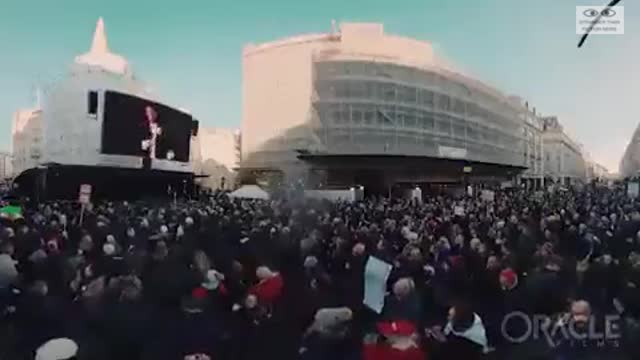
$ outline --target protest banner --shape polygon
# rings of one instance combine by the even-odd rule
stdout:
[[[386,284],[392,268],[393,266],[375,257],[370,256],[365,267],[365,280],[363,304],[380,315],[384,306],[384,301],[386,293]]]

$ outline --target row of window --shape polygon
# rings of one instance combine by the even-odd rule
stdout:
[[[512,113],[513,118],[518,116],[515,109],[506,104],[505,100],[483,91],[470,88],[465,84],[447,76],[423,69],[390,63],[363,61],[331,61],[329,62],[319,62],[315,64],[316,72],[316,79],[332,79],[349,76],[373,77],[388,81],[393,80],[413,84],[417,87],[426,86],[443,90],[443,92],[464,98],[470,98],[494,112],[501,113]]]
[[[355,99],[400,104],[410,107],[416,107],[436,109],[439,111],[448,112],[480,121],[493,123],[497,126],[518,131],[520,128],[517,123],[498,112],[490,111],[472,101],[467,101],[441,93],[432,91],[428,89],[406,86],[392,83],[373,80],[320,80],[315,83],[318,97],[325,100],[336,100]]]
[[[470,122],[454,116],[409,108],[390,105],[379,106],[375,107],[370,105],[360,104],[323,104],[317,105],[318,115],[322,123],[329,126],[346,127],[378,127],[382,128],[419,129],[426,131],[465,139],[476,142],[483,142],[511,147],[520,147],[521,141],[516,135],[485,126],[480,123]]]
[[[457,94],[463,94],[471,92],[467,86],[461,83],[445,77],[440,74],[434,72],[398,64],[378,62],[360,61],[331,61],[316,63],[316,72],[317,78],[321,78],[341,76],[357,76],[378,77],[392,79],[407,82],[413,82],[423,84],[445,86]]]

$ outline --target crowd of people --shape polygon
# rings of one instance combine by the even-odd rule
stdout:
[[[640,339],[640,201],[630,198],[623,189],[591,186],[552,193],[521,190],[496,191],[493,202],[474,195],[459,198],[443,195],[410,200],[375,197],[355,202],[330,202],[296,198],[264,200],[232,199],[224,191],[183,202],[97,202],[82,210],[75,202],[48,202],[25,207],[20,218],[4,218],[0,230],[0,359],[149,359],[158,360],[343,359],[348,360],[493,359],[638,359],[640,355],[636,339]],[[363,303],[367,284],[367,264],[373,257],[391,265],[383,308],[379,313]]]

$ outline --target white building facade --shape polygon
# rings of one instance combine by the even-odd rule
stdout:
[[[197,175],[205,175],[209,177],[200,180],[200,184],[207,188],[216,189],[228,189],[232,188],[236,178],[236,171],[239,166],[241,157],[240,148],[240,132],[236,129],[214,128],[201,128],[198,133],[196,146],[199,150],[199,159],[194,162],[194,170]]]
[[[135,78],[126,59],[109,51],[103,20],[99,19],[89,52],[76,57],[66,78],[60,81],[46,94],[43,109],[43,120],[44,147],[42,163],[58,163],[68,165],[133,167],[140,168],[142,159],[130,156],[108,155],[101,153],[102,139],[102,114],[104,107],[104,90],[111,90],[152,100],[153,96],[147,89],[144,83]],[[89,105],[88,96],[90,92],[96,92],[98,98],[96,110],[94,114],[88,109]]]
[[[133,96],[155,102],[159,102],[154,93],[150,91],[147,85],[135,76],[127,60],[109,49],[104,23],[101,17],[97,23],[90,50],[75,58],[64,78],[52,85],[44,95],[42,109],[18,111],[14,117],[13,143],[14,163],[14,171],[18,174],[23,171],[44,164],[57,164],[75,166],[94,166],[136,168],[142,168],[142,158],[138,156],[131,156],[108,154],[102,153],[103,117],[105,106],[106,91],[110,91]],[[186,162],[171,161],[163,158],[154,160],[152,169],[185,172],[192,172],[192,161]],[[195,156],[192,151],[189,157]]]
[[[43,133],[43,123],[42,110],[38,109],[23,109],[15,112],[13,117],[12,126],[12,154],[13,158],[12,169],[13,174],[16,176],[28,169],[35,167],[40,164],[42,159],[44,146]]]
[[[630,141],[626,148],[619,165],[619,173],[622,178],[633,177],[637,176],[640,171],[640,125],[638,125],[631,137]]]
[[[611,178],[611,174],[608,168],[600,164],[594,162],[593,167],[593,178],[596,180],[606,180]]]
[[[602,165],[590,159],[586,161],[587,170],[587,174],[586,176],[588,181],[603,181],[609,179],[611,176],[608,169]]]
[[[531,107],[528,102],[518,97],[512,97],[513,100],[521,104],[520,109],[520,115],[523,125],[522,129],[524,142],[523,149],[523,161],[526,168],[520,175],[520,182],[529,188],[540,188],[544,183],[544,159],[543,122],[535,107]]]
[[[347,23],[327,34],[305,35],[259,45],[250,45],[244,48],[243,68],[242,168],[274,168],[295,174],[305,167],[296,156],[300,151],[325,153],[335,155],[393,155],[459,159],[520,167],[524,166],[523,151],[522,119],[518,115],[518,105],[496,90],[474,79],[453,70],[439,62],[429,42],[386,34],[381,24]]]
[[[584,182],[587,177],[587,168],[585,158],[581,146],[568,136],[555,116],[542,117],[543,124],[544,168],[545,177],[547,181],[551,181],[557,184],[568,185]]]
[[[13,161],[11,153],[7,152],[0,152],[0,182],[7,180],[13,177]]]

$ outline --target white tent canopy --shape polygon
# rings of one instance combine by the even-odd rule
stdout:
[[[265,200],[269,199],[269,194],[258,186],[256,185],[244,185],[238,189],[228,195],[233,198],[257,199],[261,199]]]

